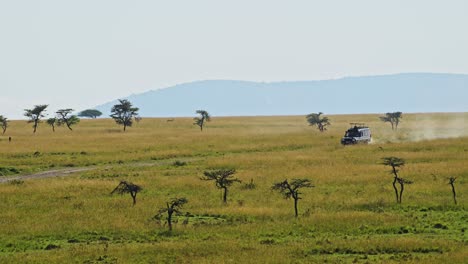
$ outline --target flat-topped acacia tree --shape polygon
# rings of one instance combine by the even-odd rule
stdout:
[[[103,114],[102,113],[102,112],[98,110],[94,109],[86,109],[88,110],[84,110],[79,113],[78,114],[79,117],[85,117],[95,119]]]
[[[297,219],[298,215],[298,200],[301,199],[299,190],[302,188],[310,188],[314,187],[310,181],[311,180],[305,179],[292,179],[289,183],[288,180],[281,181],[283,182],[276,183],[271,187],[273,191],[274,190],[278,191],[283,195],[285,199],[293,198],[294,202],[294,206],[295,216]]]
[[[25,109],[24,112],[25,110],[24,116],[28,117],[29,118],[28,123],[33,123],[33,133],[36,133],[37,127],[41,120],[41,118],[45,117],[45,112],[48,105],[35,105],[34,108],[30,109]]]
[[[130,182],[125,181],[121,181],[117,187],[110,193],[112,194],[117,193],[122,195],[126,193],[128,193],[131,195],[133,202],[133,207],[136,203],[136,197],[138,192],[142,191],[142,187],[139,186]]]
[[[133,106],[131,102],[125,99],[118,99],[119,103],[113,106],[111,110],[111,114],[110,117],[114,119],[117,124],[123,125],[123,130],[126,131],[126,126],[131,127],[133,123],[134,118],[138,117],[138,114],[139,108]]]
[[[233,174],[235,174],[237,170],[234,169],[226,168],[222,168],[220,169],[216,169],[204,172],[204,177],[199,178],[202,180],[209,181],[214,181],[216,185],[217,188],[222,189],[223,189],[223,203],[227,203],[228,188],[234,183],[237,182],[242,182],[238,179],[237,178],[233,178]]]

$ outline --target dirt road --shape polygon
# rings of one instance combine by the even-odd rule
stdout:
[[[76,168],[67,168],[51,170],[32,174],[16,176],[12,177],[0,177],[0,183],[5,183],[14,180],[21,180],[36,179],[47,178],[68,176],[78,172],[88,171],[100,168],[110,168],[113,166],[107,165],[105,166],[78,167]],[[149,162],[139,162],[131,163],[123,165],[114,165],[117,166],[134,166],[139,167],[167,165],[170,164],[176,160],[183,161],[192,161],[201,160],[198,158],[180,158],[178,159],[171,159]]]
[[[12,177],[4,177],[0,178],[0,183],[9,182],[7,181],[16,180],[36,179],[66,176],[77,172],[88,171],[96,168],[92,167],[84,167],[82,168],[71,168],[52,170],[37,173]]]

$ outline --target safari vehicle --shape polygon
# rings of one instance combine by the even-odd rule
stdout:
[[[350,123],[351,127],[346,131],[344,136],[341,140],[341,144],[345,145],[360,144],[367,144],[371,142],[371,132],[369,127],[362,123]]]

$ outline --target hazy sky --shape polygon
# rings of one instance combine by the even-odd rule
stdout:
[[[73,0],[0,0],[0,113],[11,118],[21,117],[24,109],[36,104],[50,104],[50,111],[62,107],[71,107],[79,110],[132,94],[185,82],[206,79],[233,79],[263,81],[329,79],[347,76],[413,72],[468,73],[468,36],[466,29],[468,22],[468,0],[267,0],[146,0]]]

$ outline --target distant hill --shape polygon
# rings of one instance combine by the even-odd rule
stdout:
[[[141,116],[146,117],[166,117],[193,116],[196,109],[205,109],[214,116],[288,115],[302,115],[319,111],[329,114],[380,113],[392,111],[413,112],[468,112],[468,75],[455,74],[407,73],[403,74],[359,77],[350,77],[334,80],[312,81],[277,82],[270,83],[226,80],[210,80],[187,83],[134,95],[127,97],[135,106],[139,107]],[[115,101],[95,107],[107,115]]]

